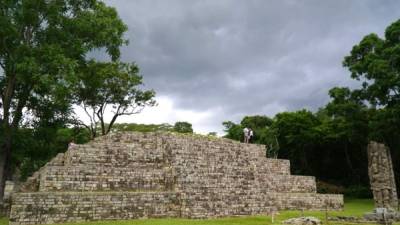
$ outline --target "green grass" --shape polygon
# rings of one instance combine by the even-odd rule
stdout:
[[[203,220],[175,219],[155,219],[120,221],[103,221],[95,222],[73,223],[68,223],[71,225],[138,225],[270,225],[281,224],[282,221],[290,218],[302,216],[300,211],[285,211],[280,213],[275,218],[275,223],[271,223],[271,216],[254,216],[240,217],[226,218]],[[361,217],[366,212],[372,211],[373,207],[373,200],[355,199],[349,199],[345,201],[344,210],[339,212],[329,212],[329,216],[356,216]],[[309,211],[305,211],[304,216],[314,216],[319,218],[324,222],[325,212]],[[8,224],[8,220],[0,218],[0,225],[4,225]],[[348,225],[351,223],[344,223],[330,222],[331,225]],[[400,225],[400,223],[396,223],[396,225]],[[362,223],[357,225],[363,225]]]
[[[0,225],[7,225],[8,224],[8,220],[5,218],[0,218]]]

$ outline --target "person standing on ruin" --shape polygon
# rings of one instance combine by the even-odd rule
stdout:
[[[246,126],[243,130],[244,138],[244,143],[248,143],[249,141],[249,130]]]
[[[68,145],[68,149],[73,148],[76,146],[75,140],[72,138],[69,143]]]
[[[253,130],[250,128],[249,128],[248,143],[252,142],[252,141],[254,134]]]

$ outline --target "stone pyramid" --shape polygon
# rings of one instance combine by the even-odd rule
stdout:
[[[325,195],[316,193],[315,177],[290,175],[290,165],[288,160],[265,158],[265,146],[240,143],[232,140],[165,133],[130,133],[115,133],[98,138],[86,144],[73,146],[65,154],[60,154],[38,171],[22,186],[21,190],[13,195],[10,216],[10,224],[45,224],[78,221],[169,217],[202,218],[243,215],[267,214],[273,211],[289,209],[338,210],[343,207],[343,195]]]

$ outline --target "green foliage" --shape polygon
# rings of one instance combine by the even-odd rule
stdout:
[[[305,110],[290,112],[279,113],[272,119],[265,117],[262,121],[263,116],[256,116],[254,120],[249,116],[245,117],[240,125],[229,121],[224,123],[227,138],[238,140],[242,139],[244,125],[249,126],[250,124],[255,132],[254,143],[263,144],[267,146],[267,157],[273,158],[277,157],[290,160],[291,164],[291,169],[293,174],[310,175],[316,176],[319,180],[332,181],[344,186],[353,185],[368,185],[366,146],[368,125],[365,118],[368,111],[363,107],[354,104],[348,99],[344,101],[343,95],[335,92],[342,92],[340,89],[332,91],[333,100],[327,107],[322,109],[315,113]],[[347,93],[344,89],[343,93]]]
[[[334,184],[321,181],[317,181],[317,193],[330,194],[344,194],[344,193],[346,189],[342,186],[338,185],[334,185]]]
[[[367,130],[369,139],[385,143],[390,147],[394,166],[395,174],[398,184],[400,181],[400,175],[399,171],[400,163],[400,138],[399,134],[400,124],[400,42],[399,36],[400,30],[400,21],[399,19],[386,28],[384,37],[382,38],[375,34],[370,34],[366,36],[356,45],[352,49],[349,55],[345,57],[343,65],[350,70],[352,78],[362,81],[362,88],[352,91],[352,95],[357,98],[368,103]]]
[[[169,124],[166,123],[162,124],[144,124],[126,123],[117,123],[113,126],[112,131],[114,132],[123,131],[127,131],[146,132],[154,132],[159,131],[172,132],[173,130],[173,126]]]
[[[230,121],[226,121],[222,123],[224,127],[225,127],[224,132],[227,132],[226,133],[225,137],[231,139],[240,141],[243,140],[243,130],[242,126],[234,123]]]
[[[398,37],[400,30],[400,19],[386,28],[385,35],[385,39],[380,38],[375,34],[366,35],[359,44],[354,46],[350,53],[350,55],[345,57],[343,64],[346,67],[350,70],[352,78],[359,80],[363,80],[362,94],[361,98],[368,100],[372,105],[385,106],[391,107],[399,104],[400,100],[400,78],[399,74],[400,70],[400,41]]]
[[[120,54],[119,47],[127,42],[123,37],[123,33],[128,29],[120,19],[115,9],[107,6],[101,1],[93,0],[72,1],[68,0],[49,1],[45,0],[30,0],[18,1],[0,0],[0,65],[2,69],[0,76],[1,115],[3,137],[0,147],[0,198],[2,197],[5,180],[11,176],[11,167],[10,163],[16,148],[12,146],[22,140],[12,140],[19,135],[19,129],[25,118],[28,122],[27,126],[43,125],[49,122],[61,120],[65,121],[71,112],[73,84],[78,80],[77,73],[86,60],[87,53],[97,49],[103,49],[108,53],[112,60],[118,59]]]
[[[248,127],[253,129],[260,128],[265,128],[271,126],[273,121],[269,118],[265,116],[256,115],[254,116],[245,116],[242,120],[240,124],[244,127]]]
[[[313,151],[318,143],[320,134],[317,128],[320,124],[320,122],[315,115],[310,112],[305,110],[294,112],[287,112],[276,114],[276,121],[273,127],[276,127],[278,140],[281,148],[279,155],[280,158],[287,158],[291,160],[291,165],[293,173],[298,174],[313,174],[313,167],[310,165],[314,157]]]
[[[243,130],[245,127],[250,128],[253,130],[254,135],[251,141],[252,143],[263,144],[267,146],[267,155],[270,157],[276,157],[278,153],[279,149],[279,145],[276,134],[276,130],[273,126],[273,120],[266,116],[258,115],[253,116],[245,116],[240,123],[241,124],[236,124],[230,121],[223,122],[224,130],[226,134],[224,137],[240,141],[244,141],[244,135]]]
[[[9,1],[1,0],[2,9],[0,15],[0,61],[4,74],[0,78],[0,89],[3,96],[3,106],[5,121],[9,121],[9,113],[13,115],[14,122],[18,122],[22,108],[27,107],[35,113],[40,105],[51,104],[69,106],[70,98],[70,83],[76,80],[76,71],[81,63],[85,61],[85,56],[89,51],[99,48],[105,48],[113,59],[117,59],[119,55],[119,47],[126,42],[122,37],[127,28],[119,18],[114,8],[107,7],[104,3],[95,0],[75,1],[47,1],[41,0]],[[13,105],[19,107],[9,107]]]
[[[344,194],[348,197],[362,199],[369,199],[373,198],[373,196],[370,188],[365,186],[362,186],[357,185],[353,186],[350,186],[346,188]]]
[[[139,69],[136,64],[132,63],[112,62],[96,62],[91,60],[82,68],[78,76],[78,82],[74,84],[75,99],[75,103],[82,107],[91,121],[89,125],[85,125],[91,133],[93,138],[99,133],[97,129],[100,123],[101,135],[109,133],[118,117],[126,115],[131,115],[139,113],[147,106],[151,106],[155,105],[154,97],[156,93],[152,90],[143,91],[139,88],[143,83],[142,78],[139,74]],[[111,110],[112,116],[111,121],[105,121],[105,116],[106,110]]]
[[[51,125],[53,126],[41,127],[37,127],[34,129],[29,128],[20,129],[16,134],[13,145],[14,149],[14,153],[12,158],[14,167],[18,170],[17,176],[18,174],[20,180],[24,180],[36,171],[59,153],[62,153],[66,151],[69,143],[73,140],[79,144],[86,143],[89,139],[90,136],[86,129],[73,128],[57,127],[57,125]]]
[[[213,137],[217,137],[217,132],[210,132],[206,135]]]
[[[191,124],[187,122],[177,122],[174,124],[173,131],[180,133],[193,133],[193,131],[192,124]]]

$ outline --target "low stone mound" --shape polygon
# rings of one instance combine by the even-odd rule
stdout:
[[[10,224],[43,224],[95,220],[149,218],[166,217],[205,218],[240,215],[267,214],[273,211],[286,209],[339,210],[343,207],[343,195],[324,195],[316,193],[315,177],[290,175],[290,165],[288,160],[265,158],[265,146],[241,143],[226,139],[221,139],[165,133],[114,133],[96,139],[87,144],[72,146],[65,154],[60,154],[33,175],[23,186],[20,192],[13,194],[10,216]]]
[[[317,218],[313,217],[300,217],[298,218],[293,218],[283,221],[283,224],[298,225],[319,225],[323,223]]]

